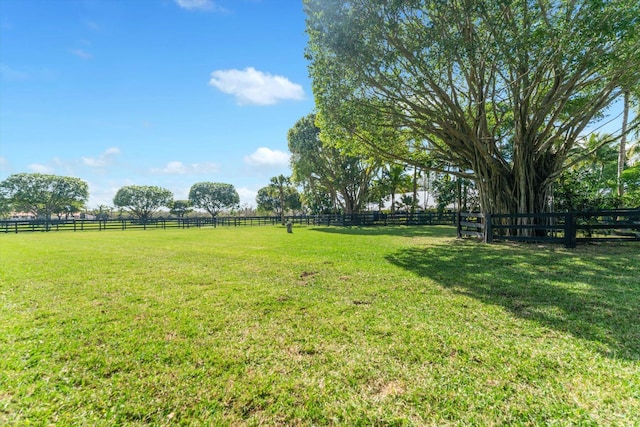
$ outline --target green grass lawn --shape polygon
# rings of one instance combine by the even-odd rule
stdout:
[[[579,246],[575,251],[553,246],[484,245],[455,239],[451,227],[353,229],[296,227],[291,235],[279,226],[215,229],[34,233],[0,235],[0,425],[74,425],[541,425],[640,425],[640,245],[631,244]]]

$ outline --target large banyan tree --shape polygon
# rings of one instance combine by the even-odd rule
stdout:
[[[532,213],[545,211],[553,183],[567,163],[586,153],[579,143],[596,122],[602,121],[625,89],[638,87],[640,79],[640,2],[625,0],[304,0],[309,40],[307,51],[321,131],[339,141],[340,133],[354,135],[353,140],[380,153],[425,167],[454,172],[475,180],[484,213]]]

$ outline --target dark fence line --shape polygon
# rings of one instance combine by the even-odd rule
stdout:
[[[529,242],[553,243],[562,244],[568,248],[574,248],[579,243],[583,243],[599,241],[640,241],[640,209],[621,209],[603,211],[556,213],[520,214],[501,214],[459,213],[457,221],[457,237],[475,237],[489,243],[495,240]]]
[[[281,220],[280,216],[250,216],[245,217],[187,218],[155,218],[143,220],[137,219],[69,219],[37,220],[0,220],[0,232],[6,233],[60,231],[95,231],[110,230],[188,228],[254,226],[275,225],[280,224]],[[411,225],[454,225],[456,220],[456,212],[431,212],[386,214],[381,212],[371,212],[356,214],[302,215],[285,217],[285,221],[295,224],[308,225],[343,226]]]
[[[160,218],[156,219],[138,220],[140,219],[77,219],[45,220],[4,220],[0,221],[0,231],[7,233],[12,232],[61,231],[90,231],[140,229],[145,229],[159,228],[163,229],[170,228],[187,228],[196,227],[215,226],[215,220],[211,218]]]
[[[493,241],[511,241],[553,243],[562,244],[566,247],[573,248],[579,243],[598,241],[640,241],[640,208],[602,211],[562,213],[517,214],[489,214],[460,212],[428,212],[387,214],[382,212],[370,212],[354,214],[302,215],[285,217],[285,221],[295,224],[319,226],[365,226],[412,225],[420,226],[433,225],[456,225],[458,237],[474,237],[489,243]],[[86,219],[36,220],[0,220],[0,232],[9,233],[45,231],[92,231],[113,230],[222,227],[279,225],[282,219],[278,216],[253,216],[248,217],[186,218],[123,219],[95,220]]]
[[[300,217],[288,217],[286,218],[295,224],[300,220],[309,225],[342,226],[376,226],[399,225],[455,225],[457,216],[455,212],[448,211],[446,212],[431,212],[401,213],[388,214],[381,212],[371,212],[355,214],[339,214],[319,215]]]

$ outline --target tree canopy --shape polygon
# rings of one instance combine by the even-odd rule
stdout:
[[[640,78],[640,2],[624,0],[505,0],[479,0],[462,2],[451,0],[304,0],[309,38],[307,54],[322,131],[338,141],[346,132],[354,136],[353,143],[390,157],[427,167],[419,153],[429,153],[430,168],[472,178],[477,186],[483,212],[540,212],[547,208],[552,184],[567,164],[589,153],[579,145],[589,126],[600,119],[625,88],[637,88]],[[637,123],[625,129],[629,133]]]
[[[2,218],[9,214],[12,210],[11,200],[3,195],[1,189],[0,191],[0,218]]]
[[[75,212],[85,205],[88,198],[88,184],[79,178],[35,173],[19,173],[10,176],[0,183],[0,197],[11,205],[12,209],[30,212],[40,218],[49,219],[52,214],[67,212]]]
[[[204,209],[213,217],[217,216],[221,210],[231,208],[237,206],[240,201],[239,195],[233,185],[224,183],[201,182],[193,185],[190,190],[189,195],[189,199],[195,207]]]
[[[123,187],[118,190],[113,200],[114,206],[124,208],[128,210],[135,216],[140,219],[150,219],[157,210],[161,207],[170,207],[173,197],[173,193],[167,189],[155,186],[139,186],[133,185]]]
[[[382,177],[380,180],[380,184],[385,194],[385,199],[387,195],[391,195],[391,213],[394,213],[397,206],[396,203],[396,194],[408,191],[411,185],[411,178],[406,173],[404,165],[398,164],[388,164],[382,171]]]
[[[294,181],[303,184],[307,192],[314,193],[322,199],[322,194],[329,194],[332,199],[339,204],[346,213],[355,213],[360,211],[365,205],[368,200],[372,179],[379,169],[377,163],[357,155],[351,155],[345,152],[344,148],[337,147],[330,142],[321,140],[320,135],[321,131],[315,122],[316,114],[310,114],[298,120],[288,133],[288,147],[292,154],[291,163]]]
[[[183,216],[192,212],[192,204],[190,200],[173,200],[169,206],[170,210],[170,214],[175,215],[179,217],[183,217]]]
[[[270,184],[258,190],[256,198],[257,209],[268,212],[274,212],[281,217],[282,225],[285,221],[285,210],[296,210],[301,208],[300,194],[295,187],[291,183],[290,177],[286,177],[282,175],[270,178]]]

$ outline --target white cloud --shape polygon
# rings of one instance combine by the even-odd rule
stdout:
[[[93,55],[81,49],[70,49],[69,52],[83,59],[90,59],[94,56]]]
[[[252,190],[246,187],[236,188],[240,198],[240,205],[247,204],[250,206],[255,206],[256,204],[255,199],[257,195],[257,191]]]
[[[85,26],[91,30],[95,30],[94,31],[101,29],[101,26],[97,22],[89,20],[85,20],[84,23]]]
[[[19,81],[24,80],[28,78],[28,73],[10,67],[5,64],[0,64],[0,78],[7,81]]]
[[[274,150],[264,147],[260,147],[252,154],[244,157],[244,162],[250,165],[259,166],[272,166],[277,167],[289,165],[289,154],[278,150]]]
[[[120,153],[120,149],[116,147],[110,147],[102,153],[97,158],[87,157],[82,156],[82,160],[85,165],[91,167],[103,167],[108,165],[112,163],[114,157]]]
[[[285,77],[264,73],[253,68],[249,67],[244,70],[238,70],[234,69],[226,70],[218,70],[211,73],[210,85],[218,89],[224,93],[234,95],[239,105],[272,105],[282,100],[300,100],[304,99],[304,91],[301,85],[293,83]]]
[[[35,163],[27,166],[27,168],[31,171],[35,173],[50,174],[54,172],[54,168],[45,165],[39,164],[35,164]]]
[[[89,207],[97,208],[100,205],[113,206],[113,199],[116,193],[119,188],[106,186],[104,188],[97,184],[89,182],[89,199],[87,205]]]
[[[195,163],[191,164],[185,164],[179,161],[170,161],[162,168],[152,168],[150,173],[157,174],[165,174],[174,175],[178,174],[183,175],[190,174],[188,175],[203,174],[212,174],[218,172],[219,166],[212,162]]]
[[[97,181],[88,180],[86,181],[89,186],[89,198],[87,206],[91,208],[96,208],[101,205],[113,206],[113,199],[118,190],[124,186],[129,185],[136,185],[136,182],[128,178],[118,178],[116,179],[112,179],[105,181],[101,180]],[[146,185],[147,183],[141,184]]]
[[[187,10],[193,10],[216,11],[222,11],[222,8],[218,6],[211,0],[175,0],[175,3],[180,7]]]
[[[12,168],[9,162],[5,157],[1,156],[0,157],[0,174],[7,174],[11,173],[12,169]]]

